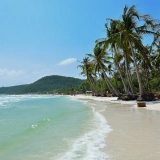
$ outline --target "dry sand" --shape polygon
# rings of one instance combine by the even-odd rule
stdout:
[[[75,98],[80,99],[87,99],[90,104],[99,112],[106,118],[108,124],[113,130],[106,135],[106,146],[103,150],[110,157],[106,160],[160,160],[160,106],[160,102],[147,102],[147,107],[140,108],[136,106],[136,101],[128,101],[130,102],[119,101],[115,100],[118,98],[98,97],[87,96],[81,95],[76,95]]]

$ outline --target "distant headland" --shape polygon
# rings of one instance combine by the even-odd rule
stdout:
[[[52,75],[50,76],[46,76],[41,78],[33,83],[29,84],[21,85],[6,87],[0,87],[0,94],[58,94],[56,93],[60,94],[62,93],[67,94],[71,94],[74,90],[79,88],[82,82],[84,82],[84,80],[76,78],[70,77],[61,76],[57,75]]]

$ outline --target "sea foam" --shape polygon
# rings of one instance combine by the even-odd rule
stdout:
[[[95,118],[93,122],[95,126],[95,128],[77,139],[72,146],[73,147],[60,158],[58,160],[96,160],[106,160],[108,157],[108,155],[100,150],[105,147],[105,140],[106,134],[112,130],[107,124],[107,122],[105,118],[102,115],[95,111],[94,107],[93,110],[93,111],[95,115]]]

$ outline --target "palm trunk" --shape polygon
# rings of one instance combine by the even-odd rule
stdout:
[[[134,62],[134,66],[135,66],[137,76],[139,88],[140,96],[143,96],[144,95],[144,91],[142,86],[141,77],[140,76],[138,67],[136,61],[135,57],[135,53],[134,53],[132,45],[129,39],[128,39],[131,50]]]
[[[117,70],[119,74],[123,84],[124,88],[126,94],[129,95],[129,92],[124,81],[124,79],[122,75],[118,64],[115,64]]]
[[[132,82],[130,74],[128,68],[128,64],[126,54],[124,52],[125,58],[125,65],[127,77],[128,81],[132,94],[136,94],[135,93]]]
[[[124,88],[126,94],[129,95],[129,92],[124,81],[124,79],[121,73],[119,66],[119,64],[115,62],[115,66],[119,74],[123,84]],[[116,55],[117,53],[117,51],[114,47],[114,51]]]
[[[102,70],[103,75],[108,87],[111,94],[114,95],[114,91],[112,90],[110,84],[109,86],[108,77],[106,77],[106,75]]]
[[[104,93],[103,87],[101,81],[100,82],[101,92],[102,96]],[[99,72],[98,71],[99,77],[101,77]]]
[[[107,83],[110,90],[111,92],[111,88],[112,88],[115,94],[115,95],[119,96],[120,94],[119,93],[114,87],[111,83],[104,70],[102,66],[101,67],[101,63],[100,66],[105,79]]]
[[[88,79],[92,89],[95,93],[95,90],[96,92],[95,87],[90,77],[91,76],[87,76],[88,78],[86,79]]]
[[[90,80],[92,84],[94,92],[97,94],[98,94],[98,93],[94,79],[90,74],[89,78],[90,76]]]
[[[131,86],[131,90],[133,94],[137,94],[136,93],[133,86],[132,82],[131,73],[130,69],[126,68],[128,69],[128,74],[129,82]]]

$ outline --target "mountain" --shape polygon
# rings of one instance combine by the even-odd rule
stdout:
[[[15,94],[20,90],[24,88],[24,87],[28,85],[18,85],[16,86],[4,87],[0,87],[0,94]]]
[[[77,78],[54,75],[51,75],[53,76],[47,76],[42,78],[31,84],[26,85],[22,85],[9,87],[1,87],[0,90],[0,94],[20,94],[37,93],[48,93],[52,92],[56,90],[63,90],[72,87],[78,87],[84,80],[79,79]]]

